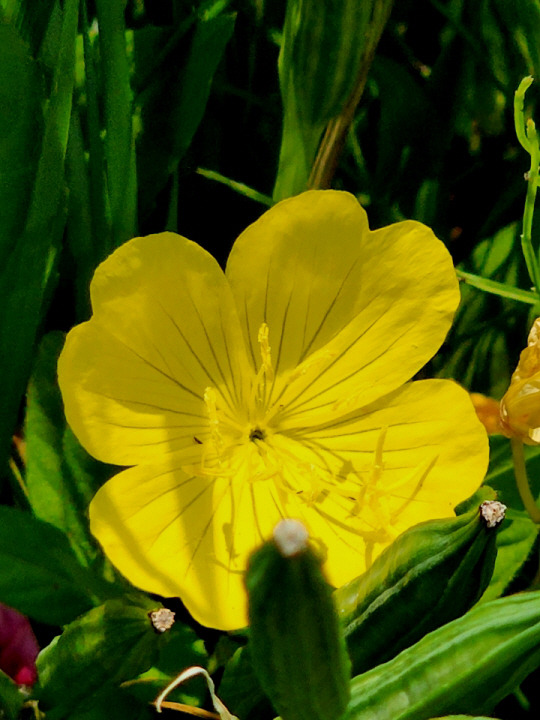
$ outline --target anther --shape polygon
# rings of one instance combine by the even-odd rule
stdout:
[[[262,365],[261,369],[268,380],[273,380],[273,371],[271,357],[271,348],[269,344],[269,328],[267,324],[263,322],[260,327],[258,333],[258,340],[260,349]]]

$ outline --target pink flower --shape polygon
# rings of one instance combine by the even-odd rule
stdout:
[[[18,685],[33,685],[37,679],[36,660],[39,650],[38,644],[29,622],[26,618],[17,611],[0,604],[0,669],[14,680]]]

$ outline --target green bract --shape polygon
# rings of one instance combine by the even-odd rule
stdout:
[[[517,687],[522,680],[540,664],[540,592],[533,592],[497,600],[480,606],[464,616],[431,633],[411,648],[404,651],[393,660],[353,679],[351,686],[351,700],[343,720],[424,720],[447,713],[476,713],[489,712],[496,703]]]
[[[275,529],[274,540],[267,543],[251,557],[246,578],[249,597],[250,643],[255,669],[264,688],[283,720],[333,720],[341,715],[347,704],[349,692],[350,663],[334,609],[330,588],[322,575],[320,560],[307,545],[307,532],[299,522],[285,519]]]
[[[476,504],[466,513],[451,519],[422,523],[405,532],[380,556],[365,574],[338,589],[335,594],[336,605],[343,623],[355,674],[363,672],[394,657],[399,651],[411,645],[429,632],[460,616],[475,604],[486,588],[492,576],[496,555],[496,531],[500,521],[489,526],[482,512],[493,507],[503,508],[500,520],[504,517],[504,506],[488,500],[482,507]],[[495,493],[486,487],[474,497],[493,498]]]

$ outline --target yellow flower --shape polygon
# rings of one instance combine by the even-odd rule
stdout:
[[[540,318],[536,318],[529,334],[528,345],[521,353],[518,365],[512,376],[509,387],[501,402],[501,418],[503,430],[507,436],[520,438],[526,444],[540,444]]]
[[[365,212],[351,194],[333,191],[311,191],[277,204],[243,232],[232,249],[225,273],[202,247],[169,232],[132,239],[97,268],[91,287],[93,318],[70,332],[58,368],[69,423],[88,451],[103,461],[130,467],[116,475],[97,494],[90,507],[91,528],[115,566],[138,587],[165,596],[180,596],[199,623],[222,629],[238,628],[246,624],[246,597],[242,580],[248,555],[268,537],[279,520],[288,517],[301,520],[321,548],[329,581],[338,586],[359,575],[398,534],[420,521],[453,515],[453,507],[479,487],[487,464],[487,439],[466,391],[446,379],[406,383],[438,349],[448,330],[460,296],[450,256],[428,227],[409,220],[370,233]]]

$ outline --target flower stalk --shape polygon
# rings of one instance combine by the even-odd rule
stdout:
[[[514,467],[514,471],[517,487],[521,498],[526,510],[533,522],[540,523],[540,509],[537,505],[530,488],[526,467],[523,442],[518,437],[512,437],[511,441],[512,455]]]

